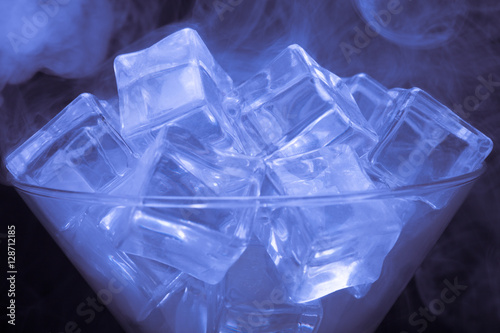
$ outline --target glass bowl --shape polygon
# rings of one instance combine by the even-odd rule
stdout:
[[[341,289],[321,298],[323,313],[320,325],[316,324],[297,326],[292,332],[371,332],[375,330],[440,236],[478,178],[485,170],[485,165],[480,169],[464,175],[427,184],[410,186],[387,190],[376,190],[338,195],[295,197],[287,196],[239,197],[141,197],[117,196],[95,193],[81,193],[42,188],[17,182],[12,184],[53,238],[127,332],[210,332],[205,327],[217,327],[221,297],[220,286],[209,287],[206,295],[197,296],[190,302],[186,301],[188,295],[197,295],[190,276],[152,261],[146,263],[117,250],[102,227],[102,221],[93,221],[89,212],[98,211],[115,211],[146,208],[196,211],[231,207],[232,210],[249,209],[270,211],[287,207],[333,208],[338,209],[344,206],[360,210],[367,204],[380,204],[397,201],[406,208],[401,211],[401,218],[404,222],[398,239],[384,260],[379,277],[363,296],[356,297],[347,289]],[[268,311],[273,309],[273,298],[269,297],[266,308],[242,317],[240,332],[263,332],[256,327],[268,319]],[[431,196],[445,196],[449,198],[444,206],[437,209],[427,204],[425,198]],[[196,307],[199,315],[207,318],[200,327],[189,312]],[[217,305],[202,306],[200,302],[206,302],[210,294]],[[183,299],[183,307],[176,306]],[[255,220],[257,230],[260,222]]]

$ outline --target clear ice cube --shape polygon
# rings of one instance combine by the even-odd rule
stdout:
[[[364,117],[377,133],[378,134],[384,131],[387,124],[385,117],[385,110],[390,109],[393,102],[393,98],[389,93],[388,89],[365,73],[360,73],[344,80],[359,108]]]
[[[129,148],[104,117],[101,105],[95,97],[89,94],[83,94],[78,97],[42,128],[7,157],[7,167],[17,180],[28,184],[64,190],[86,192],[106,192],[130,172],[136,162]]]
[[[203,281],[214,284],[221,280],[229,267],[235,262],[244,250],[250,237],[256,207],[234,207],[228,204],[212,207],[206,207],[195,202],[178,207],[172,207],[135,209],[127,222],[116,226],[115,240],[119,248],[127,253],[154,259],[179,269]],[[227,197],[258,196],[264,172],[265,165],[260,159],[237,154],[223,153],[199,141],[188,131],[182,128],[166,126],[155,143],[143,156],[139,170],[142,180],[133,180],[142,185],[138,194],[148,196],[197,197],[210,197],[223,196]],[[133,188],[137,188],[136,184],[129,182]]]
[[[358,191],[364,191],[376,188],[369,178],[361,165],[357,154],[347,145],[340,144],[338,145],[325,147],[302,154],[296,155],[290,158],[284,158],[270,159],[266,161],[268,168],[268,175],[281,194],[301,196],[314,195],[335,194]]]
[[[123,207],[116,207],[112,209],[108,204],[90,206],[83,214],[79,214],[78,223],[73,223],[71,227],[58,234],[60,244],[67,255],[77,262],[79,269],[94,290],[98,291],[98,296],[102,298],[103,302],[114,302],[121,314],[126,316],[135,315],[129,321],[134,322],[143,321],[150,317],[150,313],[158,307],[165,296],[178,291],[175,282],[182,278],[185,274],[173,268],[148,259],[130,256],[117,249],[106,236],[99,224],[101,218],[109,218],[108,213],[113,212],[114,216],[120,216],[122,212],[129,208]]]
[[[294,303],[289,300],[281,278],[264,247],[255,241],[251,243],[241,257],[229,270],[224,281],[224,304],[221,311],[217,332],[225,333],[234,332],[258,332],[262,333],[283,332],[316,332],[319,327],[323,314],[321,302],[317,301],[301,304]]]
[[[140,328],[139,331],[153,332],[169,332],[182,333],[203,332],[207,333],[214,332],[217,324],[217,317],[221,307],[220,292],[220,285],[209,285],[193,278],[184,273],[181,278],[176,281],[171,288],[171,292],[167,294],[158,306],[143,323],[139,323]]]
[[[478,169],[492,149],[492,141],[487,137],[469,124],[465,122],[449,109],[418,88],[414,88],[410,90],[398,92],[392,108],[386,110],[386,116],[389,120],[385,132],[380,134],[380,140],[367,157],[372,166],[372,172],[376,174],[385,182],[391,186],[399,186],[428,183],[467,173]],[[439,208],[446,204],[448,198],[444,196],[437,197],[430,196],[424,199],[435,208]]]
[[[354,195],[347,203],[344,195],[340,202],[330,198],[328,202],[306,202],[300,207],[261,208],[258,215],[261,225],[258,230],[261,241],[265,244],[270,255],[284,280],[291,299],[297,302],[311,301],[341,289],[350,288],[358,297],[368,290],[366,287],[378,279],[386,256],[392,248],[399,236],[403,223],[397,213],[399,208],[396,201],[386,200],[372,200]],[[267,161],[270,172],[270,178],[280,194],[310,196],[330,194],[349,195],[349,192],[360,192],[377,188],[363,169],[356,153],[347,144],[318,149],[309,153]]]
[[[232,88],[232,80],[216,62],[196,31],[186,28],[168,36],[147,49],[118,56],[115,60],[114,64],[119,94],[120,111],[123,136],[138,153],[142,153],[154,140],[160,127],[173,122],[178,126],[185,126],[190,129],[199,128],[197,134],[200,140],[207,142],[220,149],[243,150],[222,106],[224,97]]]
[[[321,67],[298,45],[291,45],[279,54],[272,62],[253,77],[236,88],[236,97],[242,105],[231,113],[242,130],[242,140],[248,152],[254,155],[268,155],[272,154],[276,157],[286,157],[323,147],[331,143],[348,143],[362,156],[377,142],[376,134],[364,118],[346,86],[337,76]]]
[[[136,314],[132,319],[134,330],[142,332],[154,332],[163,331],[183,333],[198,332],[212,332],[216,324],[215,319],[220,307],[219,286],[212,286],[196,279],[183,272],[155,260],[125,253],[115,247],[109,237],[110,227],[123,227],[134,206],[112,206],[103,204],[90,207],[80,219],[80,223],[74,223],[72,228],[65,230],[65,238],[70,241],[68,250],[74,252],[79,259],[79,264],[86,268],[85,272],[96,272],[87,279],[96,290],[103,290],[102,282],[110,281],[105,289],[110,291],[122,309],[127,309],[124,313]],[[119,293],[119,298],[113,295]]]
[[[83,94],[78,97],[43,127],[8,156],[6,160],[8,169],[17,181],[37,186],[77,192],[108,192],[129,176],[136,163],[136,159],[129,148],[108,121],[99,101],[93,96],[89,94]],[[36,200],[36,206],[43,207],[44,213],[58,230],[64,230],[70,227],[85,210],[87,206],[80,202],[72,201],[52,200],[48,197],[41,196],[28,200]]]

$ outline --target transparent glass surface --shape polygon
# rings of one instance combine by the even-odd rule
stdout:
[[[82,193],[38,187],[15,182],[14,186],[64,252],[96,292],[112,295],[107,306],[127,332],[264,332],[276,332],[281,320],[287,320],[286,332],[371,332],[376,328],[446,227],[477,178],[484,172],[484,166],[479,170],[463,175],[422,185],[401,187],[394,189],[371,189],[366,191],[335,195],[236,197],[186,197],[122,196],[94,193]],[[395,200],[409,204],[410,209],[402,209],[397,213],[404,224],[398,238],[386,257],[378,277],[371,285],[343,288],[322,297],[319,303],[293,303],[279,287],[288,283],[286,276],[281,276],[269,268],[268,259],[257,261],[244,257],[234,265],[254,265],[261,267],[262,275],[256,275],[255,279],[249,278],[239,269],[230,271],[219,284],[207,284],[163,263],[124,253],[115,246],[107,235],[102,219],[92,219],[94,211],[120,212],[131,210],[177,211],[181,214],[187,210],[195,214],[205,214],[206,211],[231,208],[232,211],[256,209],[255,234],[273,219],[268,210],[300,209],[304,211],[325,210],[341,210],[345,207],[363,207],[387,204]],[[450,197],[444,206],[436,208],[426,203],[425,197],[437,194]],[[64,212],[69,205],[84,213],[70,220]],[[243,295],[233,292],[243,288],[256,291]],[[265,281],[252,288],[251,281]],[[253,252],[266,255],[262,248]],[[270,216],[270,221],[261,216]]]

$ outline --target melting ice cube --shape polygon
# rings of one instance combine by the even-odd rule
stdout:
[[[197,128],[196,134],[202,140],[220,149],[232,149],[242,152],[242,147],[228,120],[222,105],[224,95],[232,89],[232,80],[216,62],[196,31],[187,28],[170,35],[147,49],[118,56],[114,63],[119,95],[120,112],[123,136],[137,152],[142,153],[157,135],[158,129],[167,123],[181,119],[176,122],[176,126],[185,126],[190,129]]]
[[[337,76],[322,68],[298,45],[291,45],[279,54],[271,63],[252,78],[236,88],[238,97],[242,104],[235,115],[242,128],[242,139],[251,154],[269,155],[274,153],[275,158],[294,155],[325,146],[331,143],[348,143],[362,156],[376,143],[377,136],[360,112],[347,87]]]

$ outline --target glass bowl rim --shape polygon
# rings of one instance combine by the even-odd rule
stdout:
[[[31,196],[42,197],[50,199],[61,199],[65,201],[96,203],[104,205],[123,206],[139,206],[168,207],[172,208],[179,207],[204,208],[226,207],[241,207],[258,205],[263,206],[293,206],[309,204],[318,205],[331,205],[349,202],[356,202],[368,200],[380,200],[392,198],[413,197],[420,195],[428,195],[440,190],[448,190],[469,184],[476,181],[486,170],[486,165],[484,162],[480,168],[468,173],[424,184],[403,186],[390,189],[377,189],[337,194],[291,196],[287,195],[279,196],[252,196],[230,197],[225,196],[215,197],[189,196],[144,196],[120,195],[101,193],[82,192],[54,189],[32,185],[17,181],[10,181],[18,192]]]

